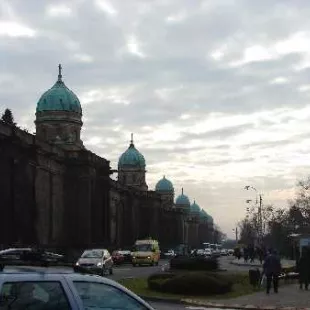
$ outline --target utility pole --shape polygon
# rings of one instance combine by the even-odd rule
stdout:
[[[261,243],[262,243],[263,239],[263,216],[262,212],[263,206],[263,201],[262,196],[257,190],[255,187],[248,185],[244,187],[247,190],[254,190],[256,193],[256,201],[255,205],[259,204],[258,205],[258,242]],[[250,200],[246,200],[247,203],[249,203],[253,200],[248,199]],[[257,196],[259,197],[259,201],[258,202]]]

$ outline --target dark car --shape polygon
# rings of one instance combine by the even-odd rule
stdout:
[[[64,256],[59,254],[46,251],[42,249],[34,248],[11,248],[0,251],[0,262],[3,261],[1,262],[11,261],[9,262],[16,261],[17,263],[20,261],[31,261],[36,262],[34,261],[49,262],[60,262],[64,260]]]
[[[91,249],[89,250],[85,250],[81,256],[76,263],[77,266],[80,266],[88,269],[102,276],[103,276],[108,272],[110,275],[113,274],[113,261],[112,257],[107,249]]]

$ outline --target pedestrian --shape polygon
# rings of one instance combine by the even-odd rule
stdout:
[[[266,276],[267,281],[266,292],[268,295],[270,292],[272,282],[273,284],[273,288],[275,293],[278,293],[278,281],[281,270],[282,269],[280,259],[275,250],[270,250],[268,255],[265,260],[263,267],[264,273]]]
[[[305,247],[302,248],[301,256],[298,261],[297,264],[297,271],[299,274],[299,279],[300,289],[303,289],[303,285],[307,291],[308,289],[310,277],[310,260],[309,262],[310,257],[309,253],[309,249]]]

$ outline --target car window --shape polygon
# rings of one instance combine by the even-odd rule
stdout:
[[[39,310],[43,309],[50,310],[54,309],[65,310],[70,310],[71,308],[68,301],[64,291],[60,282],[38,282],[7,282],[3,284],[0,295],[0,310],[20,310],[24,309]]]
[[[147,310],[147,308],[137,300],[130,296],[126,293],[119,289],[112,286],[101,283],[91,282],[73,282],[76,288],[80,297],[81,297],[85,309],[90,309],[94,310],[99,309],[111,309],[118,310],[122,309],[129,310]]]
[[[84,252],[81,257],[84,258],[102,258],[104,254],[104,251],[102,250],[88,250],[84,251]]]

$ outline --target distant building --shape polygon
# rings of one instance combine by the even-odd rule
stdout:
[[[136,148],[132,137],[128,149],[120,156],[118,164],[118,178],[116,182],[109,177],[113,172],[110,167],[110,162],[86,149],[80,135],[82,127],[82,109],[79,99],[62,81],[61,66],[59,66],[59,74],[56,83],[39,98],[36,110],[36,134],[32,135],[16,127],[0,122],[0,245],[4,247],[16,244],[25,245],[36,244],[52,248],[80,249],[85,247],[104,246],[112,248],[132,245],[136,239],[150,236],[159,240],[162,247],[167,247],[183,244],[195,246],[212,239],[213,227],[213,219],[195,203],[191,204],[189,198],[182,192],[174,202],[174,188],[172,182],[164,177],[156,183],[155,191],[149,191],[146,182],[146,162],[144,157]]]

